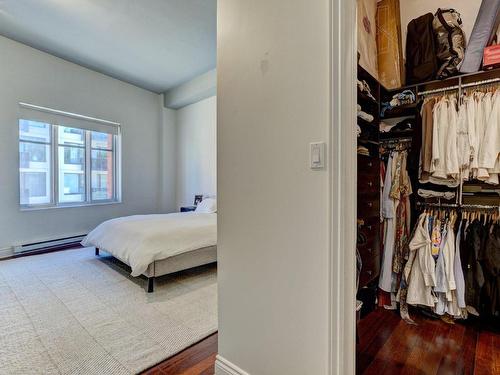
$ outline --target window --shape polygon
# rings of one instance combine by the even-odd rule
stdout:
[[[22,207],[29,208],[80,205],[119,201],[117,159],[117,152],[119,144],[119,135],[113,132],[93,131],[70,126],[56,125],[49,123],[20,119],[19,124],[19,162],[20,184],[20,203]]]
[[[20,205],[43,205],[52,203],[52,197],[51,190],[52,186],[51,159],[51,148],[52,136],[50,124],[24,120],[20,120],[19,125],[19,149],[20,167],[19,171],[20,175]]]

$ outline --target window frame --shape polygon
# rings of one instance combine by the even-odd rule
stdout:
[[[91,140],[93,130],[62,125],[57,123],[47,123],[50,127],[50,132],[51,138],[50,143],[42,143],[49,146],[50,154],[50,183],[51,187],[50,194],[51,199],[50,203],[32,204],[21,204],[21,183],[20,179],[21,169],[21,158],[19,150],[20,143],[40,143],[22,140],[20,136],[19,125],[21,120],[41,122],[22,117],[18,121],[18,192],[19,196],[18,203],[21,211],[40,210],[45,209],[78,207],[116,204],[121,203],[121,133],[119,126],[117,134],[101,132],[112,136],[112,149],[93,148]],[[84,150],[84,168],[83,173],[85,180],[85,185],[84,200],[77,202],[61,202],[59,195],[59,183],[61,170],[59,168],[59,147],[76,147]],[[92,150],[112,151],[112,173],[113,171],[112,186],[113,191],[111,199],[92,199],[92,173],[91,158]],[[67,145],[59,142],[59,132],[62,127],[76,128],[84,131],[84,142],[83,146]]]

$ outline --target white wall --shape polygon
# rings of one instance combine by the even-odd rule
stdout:
[[[216,162],[217,158],[216,139],[216,97],[214,96],[184,107],[178,110],[176,116],[177,140],[177,182],[176,197],[177,209],[181,206],[193,204],[194,195],[198,194],[209,195],[216,195],[217,188],[216,175]]]
[[[0,240],[0,248],[17,244],[85,233],[104,220],[118,216],[140,213],[154,213],[158,211],[162,198],[162,188],[169,189],[161,183],[162,161],[161,156],[162,130],[162,102],[160,96],[60,59],[0,36]],[[19,211],[18,170],[18,101],[31,103],[122,123],[122,146],[123,150],[122,179],[123,203],[112,205],[42,210],[26,212]],[[173,202],[164,202],[165,207],[174,207]]]
[[[403,47],[403,52],[405,51],[407,24],[413,19],[430,12],[434,14],[438,8],[452,8],[456,10],[461,14],[461,18],[463,22],[463,29],[466,36],[466,40],[468,41],[478,13],[481,4],[481,0],[400,0],[400,6]]]
[[[162,111],[163,119],[161,157],[162,157],[162,176],[161,207],[161,211],[165,213],[178,211],[178,208],[176,202],[176,192],[177,186],[176,182],[177,174],[177,162],[178,158],[177,153],[177,148],[178,136],[176,120],[177,120],[177,111],[169,108],[163,108]],[[162,104],[164,100],[162,97]]]
[[[288,0],[219,0],[218,5],[218,80],[217,103],[218,171],[219,353],[225,359],[253,375],[286,375],[326,374],[328,370],[329,296],[329,170],[315,171],[309,170],[309,142],[329,140],[330,81],[329,66],[329,0]]]

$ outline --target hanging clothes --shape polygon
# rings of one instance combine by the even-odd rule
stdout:
[[[386,173],[384,181],[383,198],[381,203],[382,207],[382,212],[384,220],[384,246],[382,258],[381,270],[379,280],[379,288],[386,292],[392,292],[392,260],[395,241],[396,219],[395,221],[396,207],[397,203],[390,195],[393,186],[394,172],[394,162],[398,157],[398,153],[396,152],[389,157],[386,169]]]
[[[460,218],[457,213],[440,211],[436,213],[425,212],[420,215],[410,237],[404,257],[405,262],[397,295],[400,306],[401,318],[411,324],[415,324],[408,312],[408,305],[427,307],[435,314],[457,319],[466,319],[468,314],[489,316],[500,318],[500,224],[489,216],[483,215],[481,220],[475,219],[468,220],[468,216]],[[437,255],[433,253],[437,247]]]
[[[481,247],[485,238],[486,234],[480,220],[476,220],[467,227],[465,255],[466,253],[466,261],[463,265],[464,275],[466,284],[465,299],[468,311],[472,314],[479,315],[480,293],[485,281],[482,267],[480,260]]]
[[[482,259],[485,280],[482,295],[482,309],[487,315],[500,317],[500,225],[492,225],[487,234]]]
[[[429,222],[426,214],[422,214],[419,219],[415,233],[409,244],[409,249],[412,254],[409,259],[415,259],[409,266],[410,270],[406,269],[405,272],[409,273],[408,282],[408,286],[406,302],[411,305],[420,305],[433,307],[437,301],[433,294],[432,288],[436,285],[435,267],[435,263],[430,250],[431,242],[428,230]]]
[[[430,183],[455,188],[463,181],[475,179],[494,185],[499,185],[500,163],[500,89],[493,92],[472,91],[463,95],[460,101],[453,95],[444,95],[440,97],[428,98],[424,100],[420,114],[422,119],[422,143],[420,157],[419,179],[420,183]]]

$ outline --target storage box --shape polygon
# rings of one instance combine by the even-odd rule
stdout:
[[[500,45],[491,45],[493,46],[489,46],[484,49],[483,58],[483,68],[486,69],[491,69],[496,68],[500,66]]]
[[[357,0],[357,39],[359,58],[359,65],[367,71],[372,76],[378,80],[377,53],[376,26],[376,17],[377,7],[376,0]]]
[[[378,66],[379,80],[382,85],[388,89],[398,88],[404,85],[404,64],[402,48],[401,23],[399,0],[381,0],[377,5],[377,36]]]

